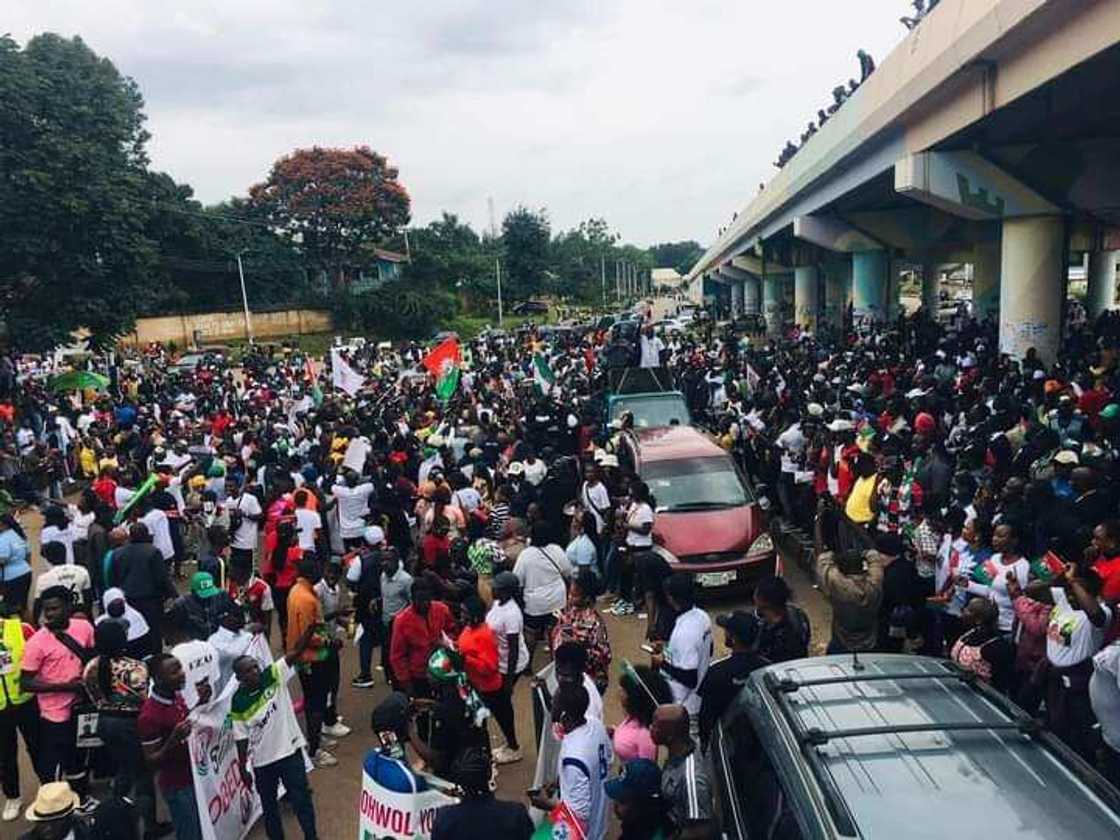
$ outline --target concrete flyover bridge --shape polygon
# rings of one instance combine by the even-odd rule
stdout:
[[[1069,263],[1088,252],[1088,308],[1091,315],[1116,306],[1117,253],[1120,248],[1120,0],[941,0],[735,219],[689,272],[687,281],[707,290],[723,290],[734,309],[765,312],[771,333],[791,319],[809,329],[839,324],[849,303],[858,319],[888,319],[899,311],[898,276],[903,269],[922,273],[922,305],[937,308],[939,265],[969,263],[974,280],[974,306],[979,315],[998,319],[1001,350],[1020,358],[1032,346],[1051,361],[1060,343]],[[792,307],[782,306],[792,285]]]

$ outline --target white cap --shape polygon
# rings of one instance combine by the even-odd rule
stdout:
[[[522,462],[516,461],[510,463],[507,469],[507,473],[510,475],[519,476],[524,474],[524,466]]]
[[[1053,461],[1061,464],[1070,465],[1076,465],[1080,463],[1078,454],[1070,450],[1061,450],[1053,457]]]
[[[825,427],[830,431],[834,432],[851,431],[853,428],[852,421],[840,418],[836,418]]]
[[[368,545],[375,546],[385,543],[385,535],[383,529],[378,526],[367,526],[363,532],[363,538]]]
[[[821,417],[824,413],[824,407],[818,403],[808,403],[807,410],[808,415],[814,417]]]

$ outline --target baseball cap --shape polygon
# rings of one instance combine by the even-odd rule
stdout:
[[[197,572],[191,577],[190,587],[190,591],[199,598],[208,599],[219,594],[220,591],[215,584],[212,575],[207,572]]]
[[[716,617],[716,624],[726,631],[737,640],[745,644],[750,645],[754,643],[758,636],[760,628],[758,617],[745,611],[738,610]]]
[[[661,771],[656,763],[648,759],[639,758],[627,762],[618,776],[608,779],[605,784],[605,792],[610,799],[617,801],[658,797],[660,795],[661,783]]]
[[[1101,410],[1099,416],[1104,419],[1115,419],[1120,417],[1120,404],[1110,403]]]
[[[936,429],[936,422],[933,416],[925,412],[920,412],[915,419],[915,428],[917,432],[924,434],[928,434]]]
[[[1070,450],[1061,450],[1053,457],[1053,461],[1061,464],[1072,465],[1076,465],[1080,463],[1077,453]]]
[[[385,535],[383,529],[378,526],[368,526],[363,531],[363,537],[365,542],[369,545],[374,546],[379,545],[385,542]]]
[[[524,465],[519,461],[515,461],[510,463],[507,469],[507,474],[515,476],[521,476],[524,472]]]

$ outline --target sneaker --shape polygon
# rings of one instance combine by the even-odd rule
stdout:
[[[351,728],[345,725],[339,720],[335,724],[328,726],[323,726],[321,731],[325,734],[333,738],[341,738],[351,733]]]
[[[334,749],[338,745],[338,741],[335,739],[324,735],[320,739],[321,748],[328,750]]]
[[[336,766],[339,760],[321,747],[313,757],[313,762],[315,766],[319,768]]]
[[[87,794],[81,797],[80,802],[77,809],[79,813],[85,816],[91,815],[97,808],[101,801]]]
[[[498,765],[502,765],[514,763],[522,760],[523,756],[520,750],[514,750],[505,745],[496,749],[493,754],[494,761]]]
[[[371,688],[374,686],[374,681],[371,675],[360,675],[352,679],[351,683],[352,687],[364,689]]]
[[[2,821],[13,821],[19,818],[21,813],[22,801],[19,797],[12,799],[8,799],[5,804],[2,814]]]

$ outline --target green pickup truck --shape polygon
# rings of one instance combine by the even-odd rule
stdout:
[[[625,412],[631,412],[634,421],[633,425],[635,429],[664,427],[675,425],[689,426],[692,421],[684,395],[676,389],[668,372],[662,368],[623,368],[610,371],[606,400],[605,424],[609,427],[611,422],[620,419]]]

